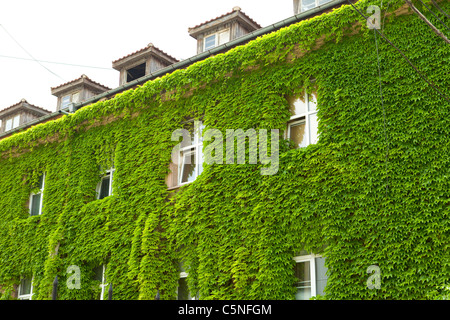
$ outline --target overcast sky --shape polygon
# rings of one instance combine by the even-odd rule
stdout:
[[[112,61],[145,47],[150,43],[178,59],[182,60],[196,55],[196,41],[187,33],[189,28],[231,11],[234,6],[238,6],[249,16],[263,27],[293,16],[293,0],[226,0],[216,1],[196,0],[148,1],[138,0],[81,0],[73,1],[51,0],[0,0],[0,110],[17,103],[23,98],[30,103],[51,111],[56,111],[56,97],[52,96],[50,88],[75,79],[85,74],[93,80],[114,89],[119,85],[119,72],[111,68]],[[31,57],[37,60],[94,67],[92,68],[33,61]]]

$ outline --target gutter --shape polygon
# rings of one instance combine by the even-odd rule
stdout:
[[[219,46],[179,62],[175,63],[157,71],[149,74],[118,87],[95,96],[80,103],[78,103],[27,123],[7,132],[0,134],[0,139],[3,137],[42,121],[60,114],[70,114],[85,106],[96,102],[100,100],[127,90],[176,70],[184,68],[194,63],[205,59],[211,56],[245,43],[258,37],[278,30],[282,28],[303,20],[323,11],[334,7],[348,1],[344,0],[334,0],[329,2],[276,23],[257,30]]]

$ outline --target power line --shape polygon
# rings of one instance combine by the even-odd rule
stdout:
[[[394,48],[398,51],[408,64],[419,74],[422,79],[426,82],[448,102],[450,103],[450,98],[439,90],[436,85],[423,74],[418,69],[405,55],[402,51],[393,44],[385,35],[381,33],[375,28],[373,29]],[[346,0],[353,8],[356,12],[357,12],[367,21],[369,18],[364,15],[360,10],[356,8],[350,0]]]
[[[0,55],[1,58],[5,58],[21,60],[32,61],[36,61],[44,63],[56,64],[70,66],[87,68],[91,68],[107,70],[115,70],[111,68],[101,67],[91,66],[74,64],[59,62],[50,61],[42,60],[38,60],[26,58],[11,56],[4,55]]]
[[[419,0],[422,4],[423,5],[429,10],[436,19],[440,22],[450,31],[450,28],[438,17],[437,16],[431,9],[427,6],[426,5],[422,0]]]
[[[65,81],[65,79],[64,79],[52,71],[41,63],[35,58],[19,43],[7,30],[4,26],[0,24],[0,25],[3,29],[14,42],[26,53],[35,61],[49,72],[54,75],[61,79],[61,80]]]
[[[448,18],[450,19],[450,16],[442,9],[441,8],[436,2],[435,0],[431,0],[431,1],[436,8],[444,15]]]

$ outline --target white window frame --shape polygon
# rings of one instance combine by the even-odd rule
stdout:
[[[180,147],[178,154],[178,166],[177,170],[178,175],[177,180],[178,186],[186,185],[196,180],[201,173],[199,173],[200,164],[204,165],[203,164],[203,147],[202,134],[204,126],[200,121],[200,125],[197,129],[194,124],[194,141],[191,141],[190,145],[184,147]],[[195,153],[195,174],[192,181],[182,182],[185,155],[191,153]]]
[[[26,277],[20,279],[21,281],[18,288],[18,299],[21,300],[32,300],[33,292],[33,285],[34,277],[31,277],[31,282],[30,293],[28,294],[20,295],[22,283],[22,279],[26,279]]]
[[[63,96],[61,98],[61,108],[65,108],[69,106],[72,103],[78,103],[80,99],[80,97],[81,91],[77,91]],[[64,99],[67,98],[68,96],[68,100],[67,104],[64,104]],[[78,97],[77,101],[74,101],[74,96],[77,95],[78,95]]]
[[[38,216],[42,214],[42,210],[43,204],[44,195],[45,181],[46,175],[47,174],[43,173],[42,178],[43,179],[42,184],[42,188],[38,191],[40,192],[33,192],[30,194],[29,203],[29,213],[31,217],[31,214],[33,202],[33,196],[39,194],[41,195],[40,201],[39,210]]]
[[[315,258],[316,258],[322,257],[321,256],[310,254],[311,255],[297,256],[292,259],[297,263],[309,262],[310,264],[310,269],[311,275],[310,273],[311,285],[311,297],[317,296],[316,295],[316,277]]]
[[[203,42],[203,51],[211,50],[212,49],[222,44],[230,41],[231,39],[231,32],[229,28],[226,29],[222,30],[221,30],[215,33],[205,36]],[[206,47],[206,39],[211,37],[214,36],[215,36],[215,43],[213,47],[207,48]],[[220,38],[220,34],[225,33],[227,32],[229,34],[228,39],[228,40],[222,43],[219,42]]]
[[[106,283],[106,266],[104,263],[102,266],[102,280],[100,285],[99,285],[101,289],[100,300],[104,300],[105,288],[106,287],[108,286],[108,283]]]
[[[20,126],[20,114],[13,117],[13,126],[12,124],[13,129],[14,129]]]
[[[305,136],[306,134],[305,148],[311,144],[311,129],[310,127],[311,123],[310,119],[312,115],[317,115],[318,111],[318,104],[316,95],[312,94],[308,94],[305,88],[304,93],[304,97],[306,105],[306,112],[296,115],[292,115],[289,120],[287,124],[286,137],[288,139],[290,138],[291,128],[293,125],[304,122],[305,124]],[[315,97],[316,106],[315,110],[311,111],[309,107],[310,102],[310,97],[311,95]],[[317,131],[317,136],[319,139],[319,135]],[[317,117],[317,121],[319,120]]]
[[[5,128],[5,132],[13,129],[13,119],[11,118],[6,120]]]
[[[303,0],[300,0],[300,12],[305,12],[311,10],[328,2],[330,2],[333,0],[329,0],[321,4],[318,2],[321,0],[315,0],[315,6],[307,10],[303,10]]]
[[[108,177],[109,179],[109,184],[108,197],[112,195],[113,195],[113,190],[112,186],[113,182],[113,175],[115,171],[115,168],[113,167],[107,170],[106,169],[105,175],[101,177],[100,181],[97,185],[96,191],[97,195],[97,200],[101,199],[100,198],[100,195],[102,183],[104,179]]]

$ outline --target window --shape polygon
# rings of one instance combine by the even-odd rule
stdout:
[[[97,199],[103,199],[111,195],[112,195],[112,187],[114,168],[110,168],[112,169],[107,170],[105,174],[101,179],[102,180],[98,183],[97,190]]]
[[[327,280],[325,262],[325,258],[314,255],[306,255],[304,256],[300,256],[294,257],[294,261],[296,262],[295,269],[296,284],[295,284],[297,291],[295,295],[295,300],[308,300],[312,297],[318,295],[323,295]]]
[[[298,98],[294,98],[289,101],[291,116],[290,120],[288,123],[287,134],[287,138],[294,142],[295,146],[299,148],[305,147],[311,144],[317,143],[318,139],[318,129],[317,106],[316,94],[307,94],[305,90],[305,94]]]
[[[301,12],[303,12],[309,10],[326,3],[332,1],[330,0],[301,0]]]
[[[13,119],[10,119],[6,120],[5,132],[6,131],[8,131],[12,129],[13,127]]]
[[[204,51],[206,51],[213,48],[223,44],[229,41],[230,41],[230,30],[228,29],[223,31],[222,31],[205,37],[204,42]]]
[[[95,267],[94,273],[95,271],[95,280],[101,281],[100,282],[101,284],[99,285],[101,289],[100,297],[99,298],[100,300],[104,300],[105,290],[105,289],[108,285],[106,282],[106,265],[104,264],[100,266],[96,268]]]
[[[20,115],[18,115],[14,117],[13,120],[13,129],[19,127],[20,123]]]
[[[195,300],[195,297],[192,297],[190,294],[189,289],[187,284],[187,280],[188,274],[185,272],[181,272],[180,274],[180,278],[178,282],[177,297],[178,300]]]
[[[192,182],[200,175],[203,169],[202,139],[202,131],[204,126],[202,124],[196,129],[192,121],[186,128],[189,133],[190,133],[190,137],[183,136],[183,140],[178,156],[178,185],[181,185]]]
[[[43,194],[45,183],[45,174],[44,174],[39,177],[38,183],[36,187],[37,191],[30,194],[29,208],[30,216],[35,216],[40,215],[42,214]]]
[[[70,103],[78,103],[80,99],[80,92],[76,92],[71,94],[66,95],[61,98],[61,108],[65,108],[69,106]]]
[[[33,291],[32,293],[33,288],[32,283],[32,278],[30,277],[26,277],[28,278],[22,278],[20,282],[18,293],[18,299],[21,300],[32,300]]]
[[[127,70],[127,82],[129,82],[142,77],[145,76],[146,68],[146,63],[143,63]]]

